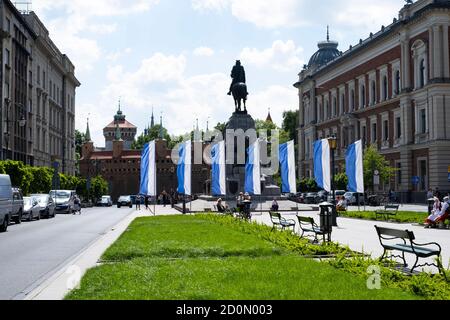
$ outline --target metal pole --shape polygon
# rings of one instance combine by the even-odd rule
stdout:
[[[332,223],[334,227],[337,227],[337,211],[336,207],[335,180],[335,150],[333,147],[331,151],[332,163],[332,198],[333,196],[332,202],[333,206],[332,213]]]

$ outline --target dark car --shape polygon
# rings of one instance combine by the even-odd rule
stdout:
[[[33,198],[31,197],[25,197],[23,198],[24,204],[24,208],[23,212],[22,219],[30,222],[34,220],[35,219],[40,219],[39,207],[36,200],[35,200],[33,205]]]
[[[21,189],[17,188],[12,188],[13,195],[12,210],[11,220],[15,222],[16,224],[20,224],[22,220],[22,217],[24,209],[24,204],[23,197]]]
[[[120,196],[117,202],[117,207],[120,208],[123,206],[125,207],[127,206],[131,208],[133,207],[133,205],[132,201],[131,196]]]
[[[328,199],[329,193],[327,191],[323,190],[322,190],[317,193],[317,194],[320,200],[317,202],[315,203],[318,203],[328,201]]]
[[[56,205],[53,199],[50,195],[46,194],[36,194],[31,196],[33,200],[33,204],[37,209],[39,212],[40,218],[44,217],[48,219],[50,218],[54,218],[56,213],[55,214]]]
[[[304,198],[304,203],[307,204],[317,204],[321,202],[321,200],[320,196],[316,193],[307,193]]]

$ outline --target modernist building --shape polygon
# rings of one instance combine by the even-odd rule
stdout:
[[[86,178],[93,177],[100,175],[108,182],[110,194],[115,202],[120,195],[134,195],[139,192],[140,182],[140,170],[141,150],[131,150],[131,144],[134,140],[137,128],[127,120],[120,108],[114,118],[113,122],[104,129],[105,143],[107,147],[104,149],[96,149],[90,137],[89,125],[87,126],[86,137],[87,142],[82,146],[82,157],[80,161],[80,172],[82,176]],[[172,160],[172,151],[165,140],[160,137],[156,142],[157,189],[159,194],[164,191],[169,192],[177,189],[177,169]],[[193,194],[200,194],[209,193],[207,180],[210,179],[210,168],[206,165],[192,165],[192,188]],[[115,127],[113,137],[109,134],[111,127]],[[192,144],[200,143],[202,149],[207,145],[199,141]],[[128,134],[133,133],[132,140]],[[107,148],[109,144],[112,148]],[[195,145],[191,150],[195,150]]]
[[[319,49],[300,73],[295,87],[299,89],[300,111],[299,148],[299,173],[301,177],[311,177],[313,173],[313,143],[319,139],[336,135],[338,142],[337,159],[338,169],[343,169],[346,146],[361,138],[365,145],[374,144],[396,170],[396,176],[378,189],[382,190],[395,189],[404,196],[404,200],[425,201],[425,189],[438,187],[441,191],[450,189],[447,171],[450,164],[450,31],[450,2],[439,0],[420,0],[402,7],[398,17],[388,26],[383,26],[381,30],[343,52],[338,50],[338,43],[329,40],[319,43]]]
[[[50,38],[48,31],[34,12],[19,12],[9,0],[2,0],[0,4],[0,45],[2,59],[0,101],[1,110],[0,115],[0,145],[1,159],[7,159],[20,160],[27,164],[39,166],[50,166],[57,160],[60,164],[63,172],[71,174],[75,173],[75,90],[80,84],[74,75],[75,69],[68,57],[60,52]]]

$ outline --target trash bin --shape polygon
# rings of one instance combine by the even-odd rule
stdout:
[[[331,236],[333,225],[333,215],[334,205],[330,203],[326,202],[324,202],[319,204],[320,212],[320,228],[324,235],[324,241],[326,241],[325,238],[326,234],[328,237],[328,242],[331,242]]]

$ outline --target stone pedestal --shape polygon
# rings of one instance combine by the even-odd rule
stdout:
[[[246,151],[249,146],[256,141],[256,127],[254,119],[245,111],[235,112],[229,120],[225,128],[224,137],[227,147],[227,160],[226,173],[227,195],[233,197],[244,191],[245,187],[245,164],[247,157]]]

